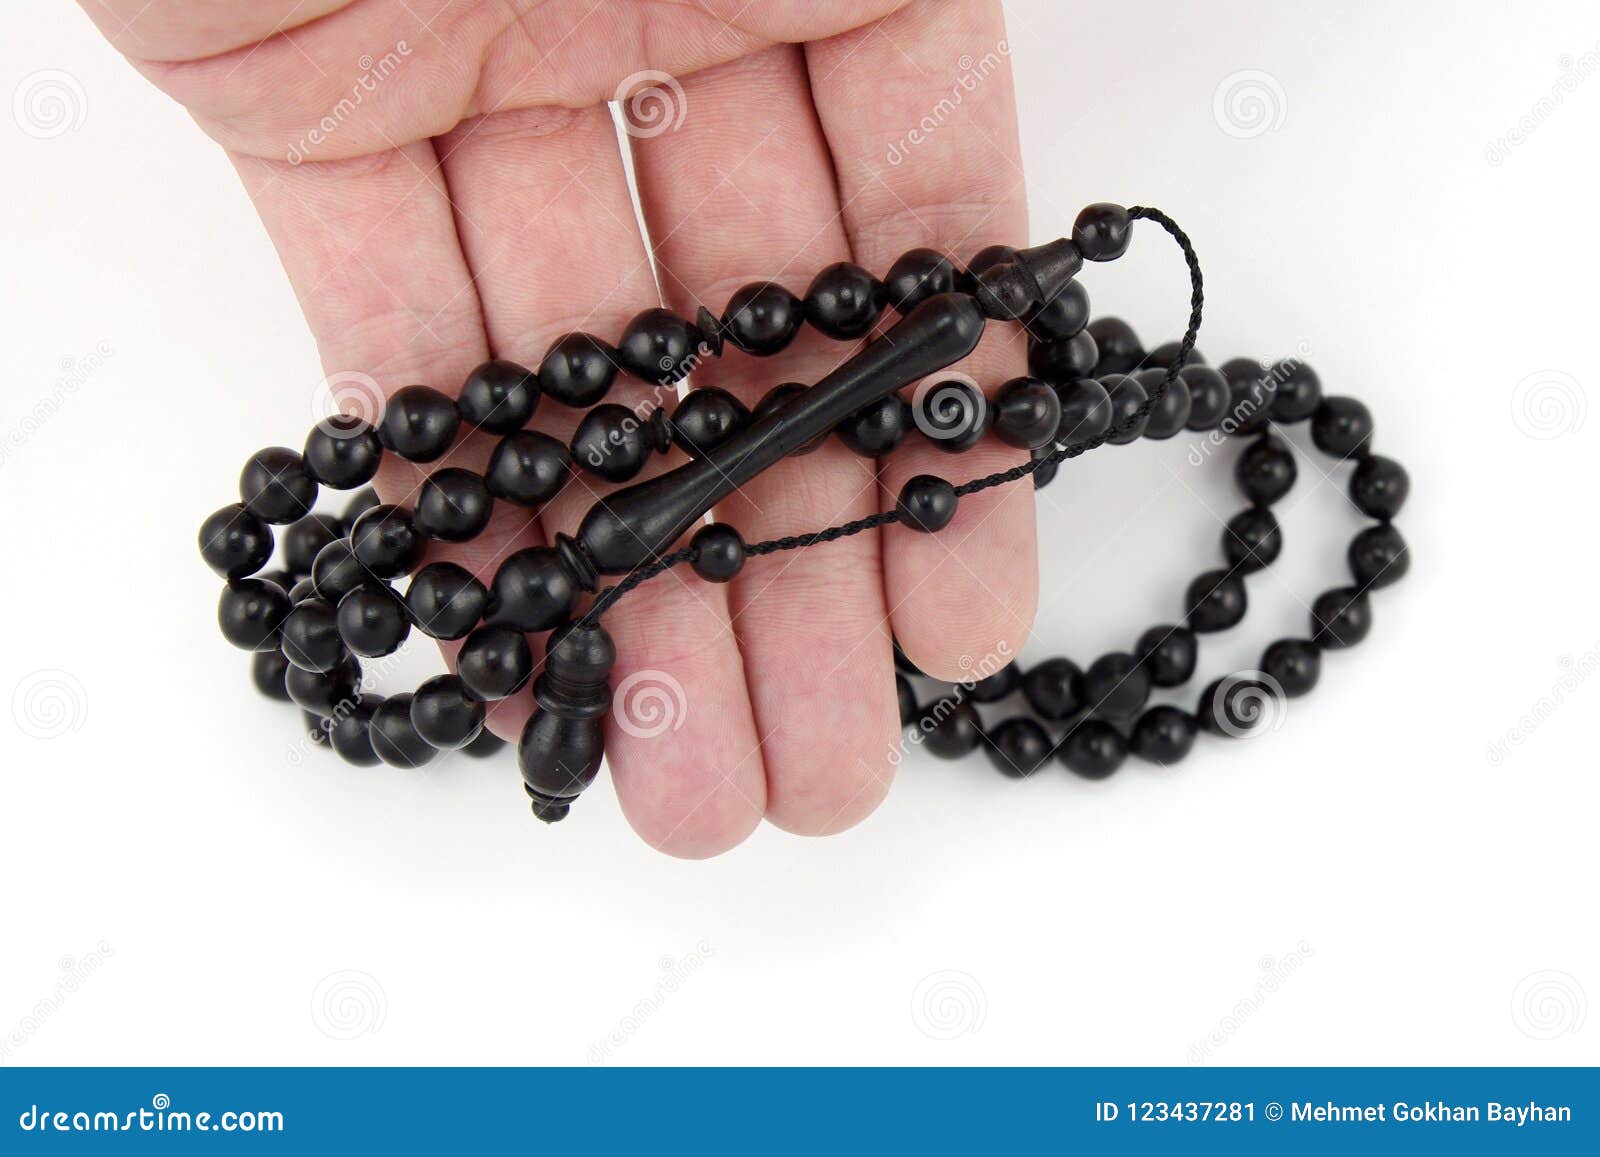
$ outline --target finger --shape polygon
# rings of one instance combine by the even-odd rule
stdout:
[[[494,354],[535,366],[553,337],[579,329],[615,342],[630,316],[660,302],[635,218],[613,123],[604,106],[578,111],[552,109],[505,112],[466,122],[440,141],[465,249],[482,302]],[[608,718],[606,748],[619,799],[630,822],[653,846],[680,856],[711,855],[738,843],[755,827],[765,807],[764,770],[724,591],[671,571],[628,595],[605,619],[619,653],[612,682],[665,692],[674,716],[665,732],[629,719],[630,702],[622,696]],[[540,515],[546,533],[572,532],[591,504],[611,487],[579,468],[566,488]],[[606,400],[628,406],[672,403],[676,392],[619,376]],[[567,441],[582,414],[545,398],[538,411],[538,428]]]
[[[806,46],[811,89],[836,167],[844,217],[855,258],[881,276],[901,253],[918,246],[939,249],[960,264],[989,244],[1025,245],[1027,220],[1002,7],[987,0],[922,1],[870,27]],[[978,661],[1018,651],[1033,621],[1037,592],[1033,490],[1024,481],[963,498],[954,521],[936,535],[891,526],[884,533],[885,584],[895,635],[910,658],[931,675],[964,679]],[[891,506],[907,478],[926,473],[961,482],[1024,462],[1027,454],[987,437],[973,450],[954,455],[917,436],[882,463],[883,501]],[[990,391],[1026,371],[1025,348],[1018,328],[991,325],[977,351],[957,367]]]
[[[685,115],[680,129],[633,142],[641,201],[670,306],[689,314],[702,302],[717,314],[740,285],[777,281],[799,297],[816,270],[849,257],[826,147],[810,101],[801,51],[786,45],[696,74],[684,82]],[[863,534],[824,546],[750,559],[731,586],[733,617],[767,765],[768,819],[789,830],[816,835],[848,827],[870,812],[888,789],[897,720],[877,535]],[[752,541],[809,532],[875,512],[878,500],[873,466],[830,438],[815,452],[780,463],[744,486],[716,513]],[[725,387],[752,408],[769,388],[784,381],[814,382],[842,360],[848,349],[804,328],[782,356],[757,359],[732,348],[695,370],[694,385]]]

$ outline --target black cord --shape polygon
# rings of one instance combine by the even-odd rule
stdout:
[[[1188,323],[1177,355],[1160,383],[1134,412],[1099,435],[1071,444],[1057,444],[1051,453],[1008,469],[973,479],[955,488],[955,493],[962,497],[1026,478],[1044,466],[1080,456],[1134,430],[1141,428],[1163,399],[1193,351],[1201,324],[1204,298],[1201,268],[1190,238],[1169,215],[1155,208],[1136,206],[1128,209],[1131,220],[1150,220],[1161,226],[1179,246],[1189,271],[1191,286],[1191,308]],[[807,534],[781,537],[748,545],[745,552],[751,556],[767,555],[838,540],[900,521],[898,513],[893,509]],[[687,546],[630,571],[621,581],[600,591],[581,622],[592,626],[623,596],[642,583],[682,563],[694,561],[695,549]]]

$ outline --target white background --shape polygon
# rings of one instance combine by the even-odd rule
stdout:
[[[951,765],[913,754],[883,809],[855,831],[819,842],[764,829],[734,853],[703,864],[666,860],[631,835],[603,778],[566,824],[546,830],[528,817],[512,761],[443,760],[418,775],[293,755],[294,714],[249,690],[246,659],[216,637],[214,579],[194,555],[197,522],[231,495],[239,461],[262,443],[299,441],[319,367],[283,274],[222,154],[110,50],[72,4],[30,2],[0,44],[4,93],[42,69],[65,70],[80,90],[68,130],[43,140],[0,115],[4,245],[0,612],[0,1058],[6,1063],[287,1062],[1538,1063],[1600,1063],[1600,937],[1595,918],[1600,628],[1594,517],[1600,415],[1594,415],[1600,78],[1563,82],[1600,64],[1600,10],[1592,4],[1116,4],[1115,18],[1075,5],[1016,0],[1010,18],[1036,241],[1065,233],[1079,204],[1103,198],[1165,206],[1193,233],[1209,279],[1204,349],[1212,358],[1304,352],[1331,391],[1357,393],[1377,413],[1379,446],[1411,468],[1412,578],[1375,598],[1376,631],[1358,651],[1328,658],[1321,687],[1269,735],[1227,747],[1205,740],[1181,769],[1160,774],[1136,762],[1100,785],[1055,770],[1020,785],[997,777],[981,757]],[[1194,469],[1181,439],[1069,464],[1041,507],[1046,605],[1026,656],[1093,656],[1176,614],[1184,582],[1216,554],[1217,520],[1237,506],[1225,468]],[[1240,632],[1204,647],[1202,678],[1250,665],[1269,638],[1304,632],[1304,601],[1339,578],[1353,515],[1309,469],[1286,509],[1286,557],[1250,587],[1254,611]],[[1151,239],[1122,264],[1085,273],[1098,312],[1124,313],[1152,343],[1178,334],[1185,296],[1174,249]],[[1266,107],[1227,106],[1228,84],[1254,86]],[[415,639],[412,675],[438,664]],[[1490,154],[1520,124],[1523,142]]]

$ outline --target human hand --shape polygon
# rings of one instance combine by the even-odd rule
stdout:
[[[929,245],[961,263],[986,245],[1028,240],[1006,35],[998,0],[654,3],[452,0],[82,0],[107,37],[229,152],[280,254],[329,373],[362,372],[390,391],[419,381],[454,395],[471,367],[493,356],[535,366],[555,335],[581,329],[613,341],[633,313],[660,303],[687,317],[702,303],[717,313],[741,284],[773,279],[798,294],[825,264],[851,259],[881,276],[903,250]],[[607,758],[624,813],[643,839],[674,856],[709,856],[738,844],[764,816],[789,831],[820,835],[850,827],[878,806],[898,764],[899,726],[891,676],[890,627],[911,659],[930,674],[963,679],[981,657],[1016,655],[1035,613],[1033,491],[1025,482],[967,498],[947,530],[930,536],[895,526],[812,549],[750,560],[733,584],[713,587],[680,569],[645,584],[606,618],[619,653],[612,680],[656,681],[669,726],[627,726],[625,696],[607,721]],[[916,438],[875,466],[834,441],[761,474],[716,512],[751,541],[819,529],[891,506],[905,479],[926,472],[962,480],[1016,464],[1025,454],[990,439],[958,459]],[[607,486],[579,472],[539,514],[498,502],[487,531],[464,546],[430,548],[488,581],[505,555],[569,531]],[[750,405],[779,381],[815,382],[850,349],[805,331],[781,358],[758,360],[732,350],[694,370],[693,385],[722,385]],[[426,468],[387,457],[376,484],[384,501],[405,502],[431,470],[446,464],[482,470],[494,439],[474,433]],[[990,389],[1026,370],[1020,336],[996,328],[960,368]],[[646,235],[640,234],[607,101],[651,71],[630,137]],[[526,692],[493,707],[490,728],[515,740],[533,707]],[[581,414],[545,400],[533,424],[565,441]],[[652,398],[650,385],[620,378],[607,400],[631,406]]]

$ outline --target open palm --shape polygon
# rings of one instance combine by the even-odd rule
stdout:
[[[849,258],[881,274],[905,248],[930,245],[963,260],[990,243],[1023,243],[1027,224],[1001,6],[987,0],[703,0],[699,3],[547,0],[82,0],[110,40],[229,151],[281,256],[330,374],[365,373],[387,390],[421,382],[454,394],[471,367],[493,356],[534,365],[556,334],[583,329],[612,340],[638,310],[661,303],[687,316],[702,302],[717,313],[740,284],[771,279],[800,294],[820,267]],[[1016,654],[1033,618],[1036,586],[1032,489],[1014,485],[971,498],[940,536],[892,528],[809,550],[755,559],[725,588],[674,571],[644,586],[606,619],[619,653],[612,680],[660,684],[671,719],[666,728],[608,720],[607,756],[629,822],[654,846],[676,855],[710,855],[739,843],[764,816],[790,831],[821,835],[853,825],[881,802],[897,762],[899,727],[890,671],[890,630],[922,669],[956,679],[984,656]],[[1020,453],[989,440],[959,461],[916,439],[877,465],[832,441],[759,476],[716,513],[753,540],[813,530],[880,510],[914,473],[974,476],[1018,462]],[[487,579],[506,554],[573,528],[603,486],[581,473],[539,514],[499,503],[487,532],[468,545],[433,549]],[[759,361],[734,351],[694,371],[693,385],[722,385],[750,405],[777,382],[817,380],[848,348],[804,333],[783,357]],[[1025,370],[1015,334],[991,333],[963,369],[991,388]],[[637,93],[629,136],[644,224],[638,223],[607,99]],[[405,501],[423,479],[419,467],[389,460],[377,484],[386,501]],[[514,739],[533,705],[524,693],[491,711],[491,728]],[[564,440],[580,415],[546,401],[535,421]],[[475,434],[453,448],[449,463],[482,468],[491,442]],[[619,381],[611,399],[629,406],[649,396],[645,383]]]

